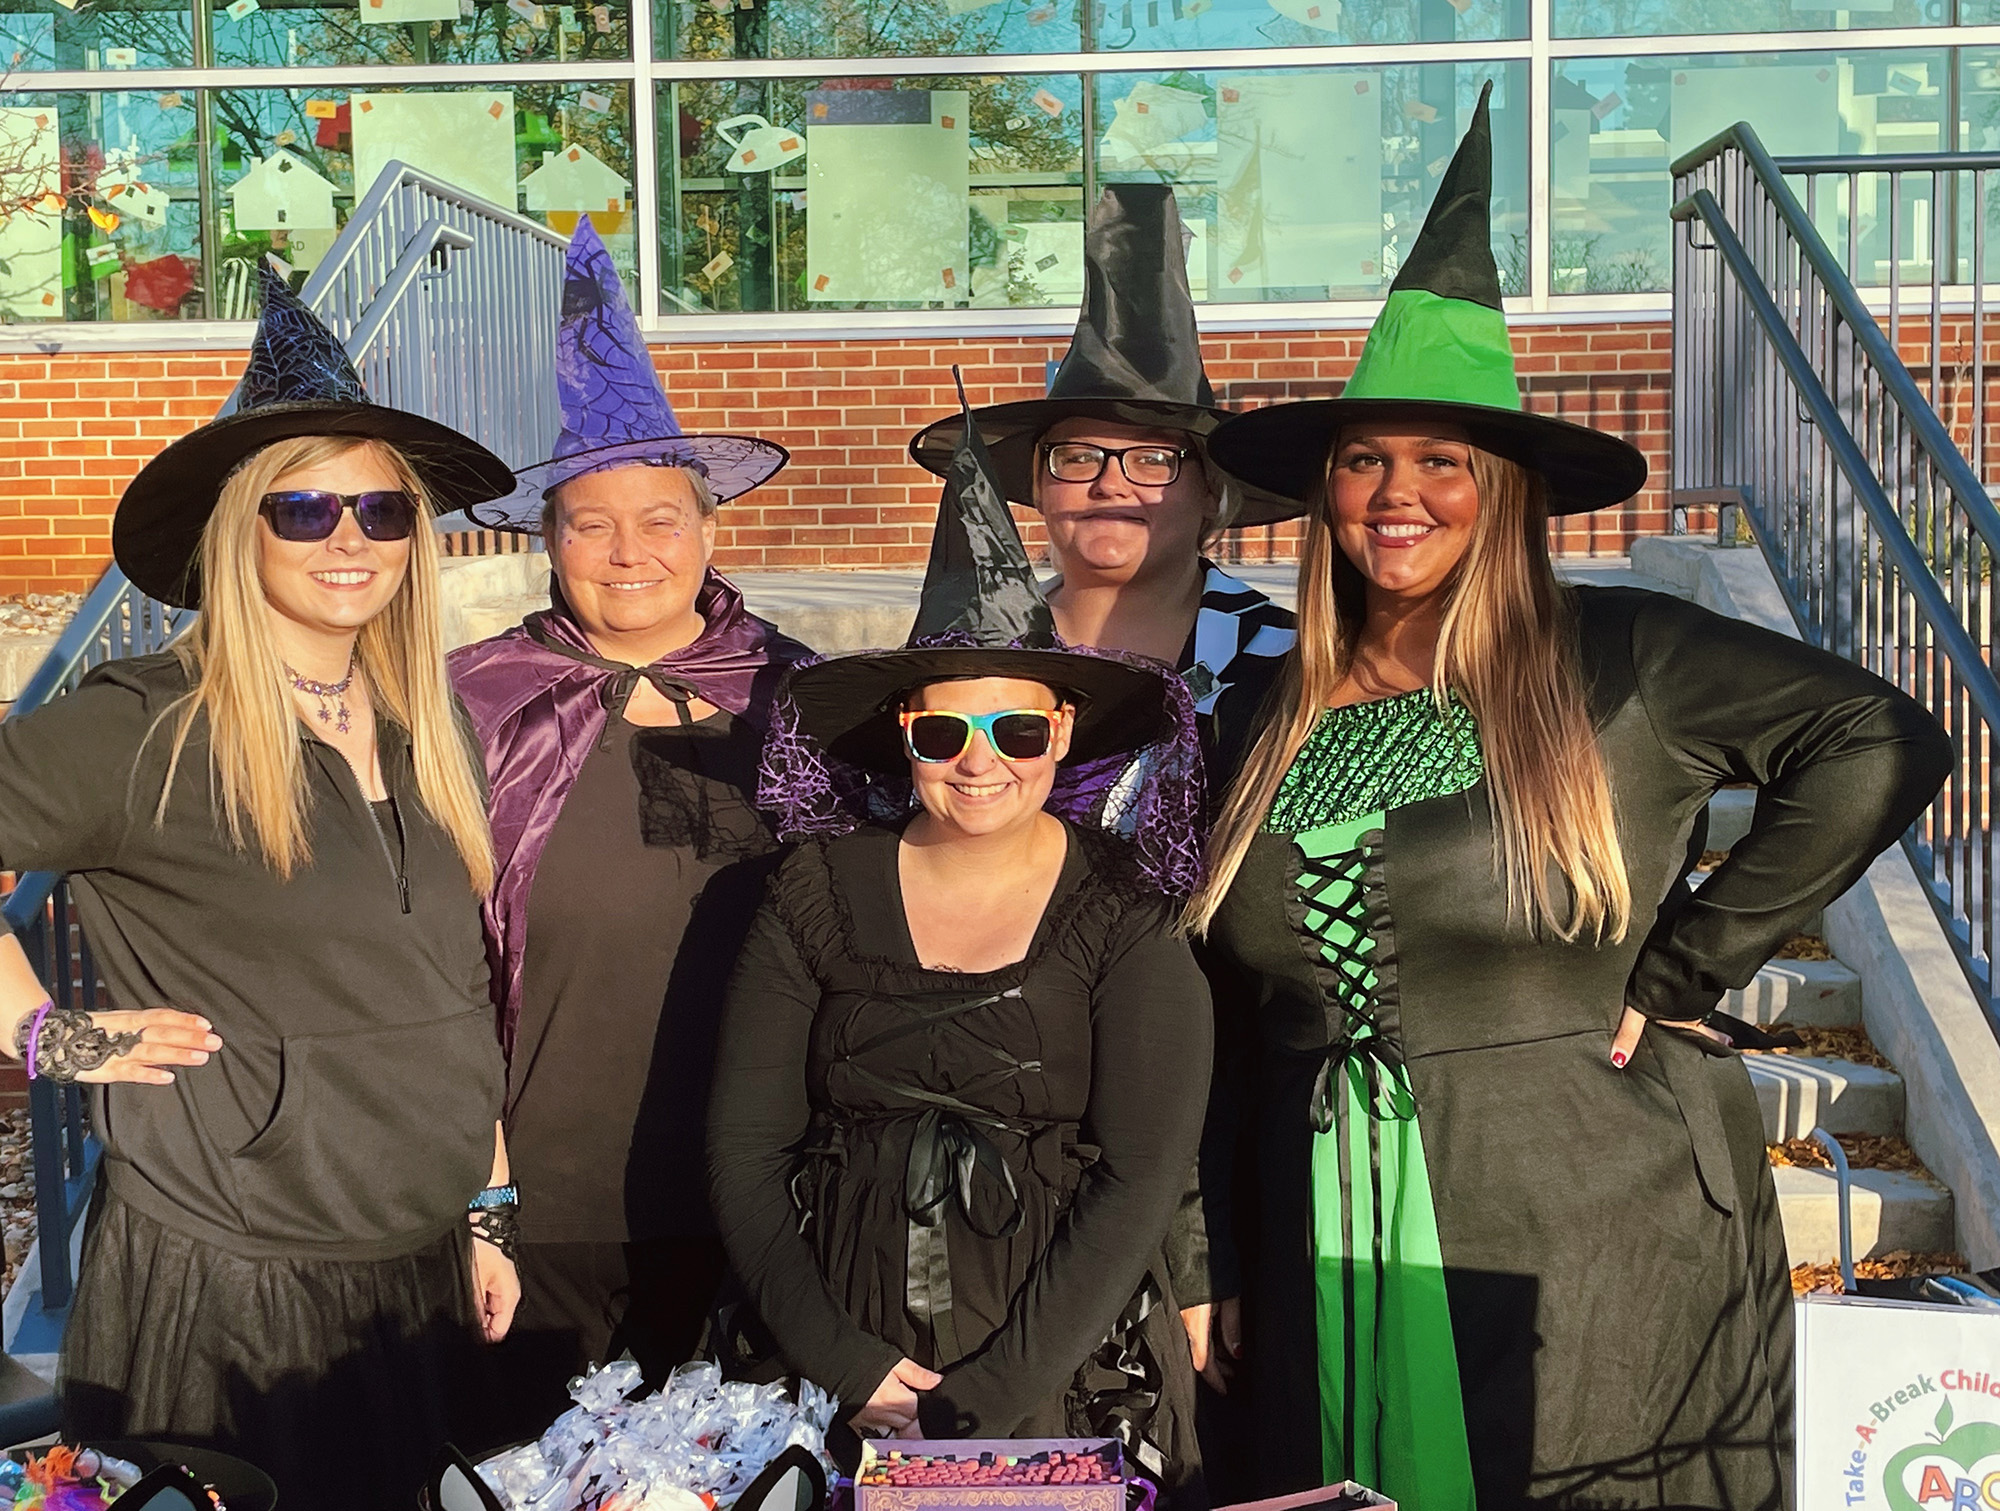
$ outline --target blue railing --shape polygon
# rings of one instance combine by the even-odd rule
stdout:
[[[1941,236],[1913,300],[1927,324],[1928,395],[1894,344],[1906,300],[1899,229],[1888,227],[1889,305],[1881,316],[1867,305],[1785,176],[1841,175],[1854,214],[1853,175],[1923,173],[1935,185],[1968,173],[1980,187],[2000,155],[1928,154],[1920,161],[1771,159],[1748,124],[1737,125],[1676,162],[1673,504],[1740,507],[1804,637],[1871,669],[1921,702],[1952,733],[1958,761],[1937,798],[1903,842],[1968,979],[2000,1034],[1994,958],[2000,935],[2000,884],[1991,829],[2000,693],[1990,662],[1999,607],[2000,517],[1978,472],[1938,410],[1950,372],[1943,348],[1964,338],[1951,322],[1969,322],[1970,391],[1985,389],[1984,224],[1973,227],[1970,289],[1951,289],[1958,260]],[[1971,407],[1970,449],[1983,456],[1984,400]],[[1889,204],[1909,203],[1891,186]]]

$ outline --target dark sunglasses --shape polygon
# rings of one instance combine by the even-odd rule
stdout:
[[[1062,710],[1050,709],[1011,710],[977,715],[945,710],[902,710],[899,717],[908,751],[917,761],[934,764],[955,761],[969,748],[974,730],[982,731],[997,754],[1008,761],[1025,761],[1043,758],[1051,748],[1056,720]]]
[[[373,491],[350,495],[320,489],[267,493],[262,499],[258,510],[279,538],[291,542],[315,542],[327,539],[337,530],[343,511],[352,507],[361,532],[370,540],[381,542],[409,539],[416,525],[418,506],[413,496],[402,490]]]

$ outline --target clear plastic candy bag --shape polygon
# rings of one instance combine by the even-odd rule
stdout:
[[[830,1395],[806,1381],[795,1392],[780,1384],[761,1386],[723,1380],[719,1366],[702,1362],[681,1367],[653,1396],[627,1399],[642,1381],[638,1365],[622,1360],[572,1380],[569,1393],[576,1405],[557,1419],[537,1442],[496,1455],[478,1466],[478,1472],[511,1511],[691,1511],[728,1506],[773,1459],[795,1443],[812,1453],[831,1471],[823,1442],[836,1406]]]

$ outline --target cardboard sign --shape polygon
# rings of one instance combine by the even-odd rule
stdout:
[[[2000,1504],[2000,1311],[1868,1300],[1863,1298],[1808,1296],[1797,1305],[1798,1505],[1852,1511],[1983,1511]]]

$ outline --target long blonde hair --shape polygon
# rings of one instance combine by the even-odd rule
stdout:
[[[1470,466],[1481,504],[1466,552],[1449,582],[1431,689],[1440,702],[1455,692],[1477,722],[1494,820],[1496,871],[1504,880],[1510,914],[1532,912],[1560,938],[1622,939],[1631,921],[1631,897],[1605,768],[1585,700],[1577,660],[1573,598],[1556,582],[1548,551],[1542,479],[1517,464],[1474,447]],[[1324,490],[1308,515],[1300,566],[1298,645],[1287,655],[1266,719],[1224,804],[1210,847],[1210,879],[1187,910],[1190,926],[1203,930],[1214,917],[1295,758],[1349,671],[1364,619],[1366,581],[1338,547]],[[1567,900],[1550,877],[1550,861],[1568,882]]]
[[[260,501],[279,477],[367,447],[394,472],[400,485],[425,505],[421,481],[402,455],[383,442],[325,435],[279,441],[250,456],[225,482],[200,544],[202,611],[194,628],[177,650],[194,686],[161,717],[174,723],[166,776],[154,817],[161,823],[183,751],[198,718],[207,715],[211,798],[233,846],[246,851],[250,839],[281,878],[311,861],[311,800],[294,702],[259,575],[257,522]],[[361,628],[355,658],[378,711],[408,731],[419,797],[434,821],[449,835],[479,896],[491,890],[495,867],[479,775],[446,678],[440,612],[439,551],[426,517],[418,520],[403,584],[386,608]]]

